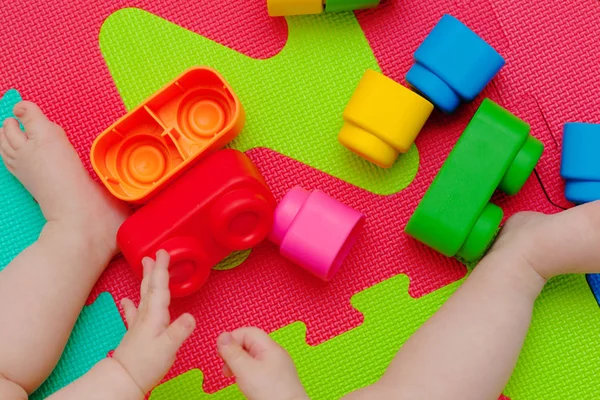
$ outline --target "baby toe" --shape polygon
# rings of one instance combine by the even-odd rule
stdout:
[[[16,151],[9,143],[7,139],[6,132],[5,128],[0,128],[0,152],[2,156],[2,158],[6,161],[7,158],[14,158]]]
[[[4,128],[4,132],[6,141],[11,148],[15,150],[19,150],[21,148],[26,144],[27,140],[25,133],[21,131],[19,124],[15,119],[10,118],[5,121]]]
[[[15,106],[13,111],[14,115],[18,117],[22,123],[28,136],[32,138],[40,134],[48,131],[52,124],[38,106],[34,103],[26,101],[22,101]]]

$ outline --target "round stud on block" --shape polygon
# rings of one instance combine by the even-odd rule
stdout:
[[[347,106],[343,115],[345,123],[338,136],[340,143],[363,158],[381,167],[388,168],[392,166],[400,153],[407,152],[422,129],[433,110],[433,104],[417,94],[382,74],[372,70],[367,70]]]
[[[160,180],[167,172],[169,154],[166,146],[159,137],[148,135],[137,135],[131,137],[123,142],[117,149],[115,162],[118,175],[120,181],[127,182],[130,187],[139,188],[149,187]]]
[[[178,126],[183,134],[192,140],[196,138],[205,139],[210,139],[219,134],[232,119],[232,113],[226,99],[222,94],[215,90],[198,90],[185,97],[181,102],[177,111]]]
[[[274,223],[270,238],[274,243],[279,244],[281,255],[323,280],[330,281],[338,271],[353,245],[357,239],[364,220],[364,215],[345,205],[320,191],[309,192],[300,187],[295,187],[285,196],[275,211]]]
[[[530,135],[529,135],[523,147],[519,152],[500,183],[498,189],[511,196],[517,194],[522,188],[532,173],[539,160],[540,159],[544,149],[542,142]]]
[[[600,149],[600,124],[582,123],[566,123],[564,127],[561,166],[561,176],[566,180],[565,193],[566,199],[573,203],[580,204],[593,201],[600,200],[600,164],[598,161],[598,149]]]
[[[337,12],[350,11],[362,9],[374,8],[378,6],[381,0],[326,0],[325,5],[325,12]]]
[[[210,225],[214,239],[224,246],[232,251],[246,250],[259,244],[271,231],[273,224],[273,207],[271,202],[261,194],[249,189],[237,189],[220,196],[210,211]]]
[[[499,231],[501,222],[503,217],[503,210],[499,207],[491,203],[487,203],[482,212],[461,248],[456,255],[460,259],[466,262],[472,262],[481,259],[492,244]]]
[[[446,14],[442,18],[425,39],[416,51],[414,57],[415,63],[419,68],[412,68],[406,78],[410,85],[425,96],[444,112],[453,112],[460,103],[458,99],[463,102],[471,102],[497,74],[506,62],[496,50],[464,24],[453,16]]]
[[[196,238],[190,237],[177,237],[169,240],[160,246],[170,254],[170,264],[169,268],[170,278],[169,284],[172,297],[185,297],[199,290],[206,283],[211,271],[211,267],[206,261],[205,255],[202,251],[202,246]]]
[[[272,17],[298,15],[319,14],[324,11],[324,7],[323,0],[267,0],[268,14]]]

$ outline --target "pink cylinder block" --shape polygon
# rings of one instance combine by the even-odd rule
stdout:
[[[309,192],[298,186],[288,192],[276,209],[274,219],[274,226],[269,239],[279,245],[281,255],[325,281],[329,281],[336,274],[357,238],[361,227],[364,221],[364,215],[343,204],[322,192],[317,190]]]

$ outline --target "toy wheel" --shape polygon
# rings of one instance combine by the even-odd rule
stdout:
[[[233,251],[245,250],[255,246],[265,239],[272,229],[275,204],[257,191],[249,189],[237,189],[222,195],[215,203],[210,212],[210,226],[214,238],[225,247]]]
[[[467,263],[479,260],[483,256],[494,240],[498,232],[503,216],[503,212],[501,208],[491,203],[488,203],[463,244],[456,256],[463,261]]]
[[[170,280],[169,284],[172,297],[183,297],[188,296],[198,291],[204,284],[207,280],[213,267],[207,263],[205,255],[197,239],[190,237],[178,237],[170,240],[159,246],[169,253],[171,259],[169,268]]]
[[[542,154],[544,147],[542,142],[530,135],[529,135],[525,143],[513,161],[499,185],[500,190],[509,195],[515,195],[520,191],[533,171]]]

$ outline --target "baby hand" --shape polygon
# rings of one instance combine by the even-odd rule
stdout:
[[[219,353],[225,363],[223,374],[228,377],[235,376],[239,388],[249,400],[298,400],[309,399],[301,383],[292,360],[286,351],[275,342],[264,332],[256,328],[242,328],[230,333],[224,333],[218,338],[217,345]]]
[[[490,253],[502,252],[511,257],[518,256],[524,259],[542,278],[549,279],[559,274],[576,273],[595,273],[600,272],[600,249],[598,245],[600,241],[600,202],[595,202],[582,205],[557,214],[547,215],[531,212],[518,213],[509,219],[502,229],[498,238]]]
[[[177,352],[181,346],[189,337],[195,329],[195,319],[189,314],[184,314],[171,324],[168,307],[171,299],[169,288],[169,275],[168,268],[170,259],[166,251],[162,250],[156,253],[156,261],[146,257],[142,262],[144,273],[141,289],[141,301],[138,309],[130,299],[123,299],[122,304],[129,329],[118,348],[114,352],[113,359],[120,363],[143,393],[147,393],[157,385],[168,372],[175,360]]]

